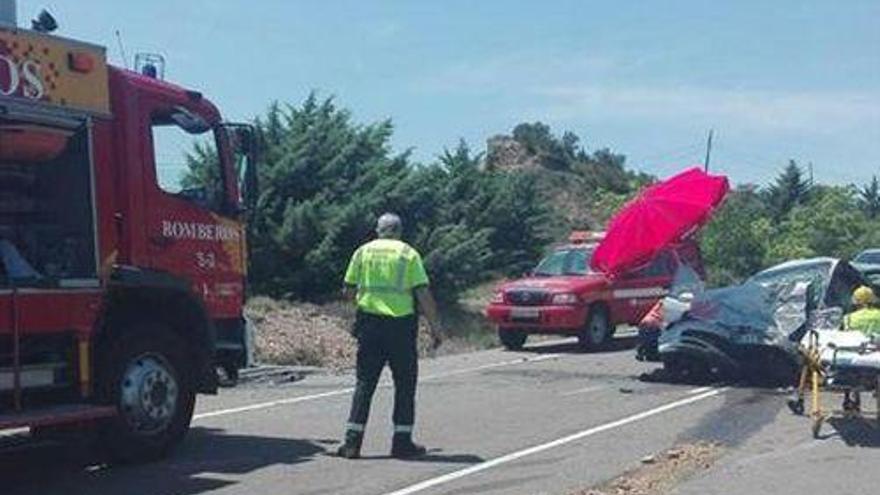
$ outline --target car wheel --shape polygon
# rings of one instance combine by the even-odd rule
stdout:
[[[607,310],[602,306],[595,306],[590,308],[588,318],[585,325],[578,334],[578,342],[580,346],[585,349],[595,349],[607,344],[612,335],[613,330]]]
[[[525,332],[520,331],[499,329],[498,332],[499,339],[503,346],[508,350],[521,350],[526,341],[528,336]]]
[[[195,403],[195,391],[186,357],[186,343],[162,325],[150,325],[122,336],[112,346],[99,389],[104,401],[118,407],[118,415],[102,424],[99,430],[101,445],[106,448],[111,460],[119,462],[136,462],[153,460],[163,457],[182,439],[189,428]]]

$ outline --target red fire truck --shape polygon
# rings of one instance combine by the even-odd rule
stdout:
[[[636,325],[657,301],[667,293],[678,267],[684,264],[695,270],[701,277],[705,276],[698,244],[691,239],[662,251],[656,258],[646,265],[613,279],[590,269],[590,260],[596,247],[603,237],[601,233],[573,232],[568,244],[557,246],[527,277],[500,284],[486,310],[486,315],[497,327],[500,341],[508,349],[520,349],[530,334],[552,334],[577,336],[581,347],[592,348],[603,346],[612,337],[617,326],[623,324]]]
[[[0,429],[29,427],[41,431],[88,427],[117,460],[143,460],[161,456],[182,439],[189,426],[197,393],[216,393],[218,365],[233,371],[242,363],[245,344],[242,311],[245,294],[245,199],[255,191],[254,132],[248,125],[223,123],[218,109],[199,92],[160,80],[164,69],[146,58],[141,72],[108,66],[104,48],[39,32],[0,26]],[[179,180],[181,163],[201,161],[200,173]]]

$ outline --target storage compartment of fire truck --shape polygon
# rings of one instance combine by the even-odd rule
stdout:
[[[15,118],[7,111],[0,115],[0,411],[8,411],[17,400],[25,407],[39,404],[51,398],[53,403],[76,398],[76,344],[72,330],[61,328],[40,332],[24,332],[18,328],[17,299],[29,295],[62,291],[75,291],[98,287],[96,245],[89,137],[86,121],[59,117],[50,120]],[[21,395],[13,400],[15,384],[20,385]],[[46,307],[39,309],[51,313],[59,308]]]

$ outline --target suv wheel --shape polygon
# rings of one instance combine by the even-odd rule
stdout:
[[[499,339],[504,347],[508,350],[521,350],[526,341],[528,336],[525,332],[514,330],[499,329],[498,332]]]
[[[610,339],[613,333],[613,329],[608,312],[603,306],[594,306],[590,308],[588,318],[584,328],[578,333],[578,342],[581,347],[585,349],[592,349],[599,348],[607,343]]]

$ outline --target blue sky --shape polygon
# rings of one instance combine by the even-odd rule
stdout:
[[[475,148],[483,150],[487,136],[507,132],[518,122],[542,120],[559,132],[573,130],[590,150],[606,146],[627,155],[629,166],[663,176],[702,160],[708,128],[717,132],[711,165],[737,182],[768,182],[789,158],[813,164],[817,180],[838,183],[865,183],[880,167],[880,1],[735,1],[615,1],[340,1],[28,0],[19,2],[20,24],[47,6],[61,24],[59,34],[105,44],[113,62],[122,62],[113,31],[121,30],[129,58],[137,51],[156,51],[168,58],[167,79],[202,90],[231,119],[245,119],[262,113],[271,100],[298,103],[312,90],[335,97],[363,123],[391,117],[396,127],[393,144],[397,150],[412,148],[417,160],[428,161],[463,137]]]

